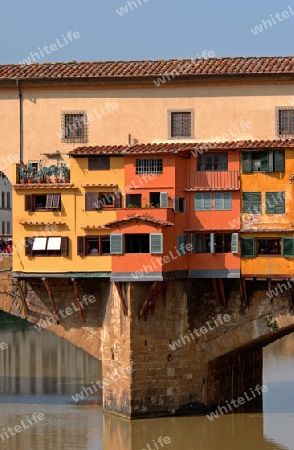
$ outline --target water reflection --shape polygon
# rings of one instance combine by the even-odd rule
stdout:
[[[294,442],[292,426],[294,414],[293,372],[294,368],[294,335],[288,336],[266,348],[264,352],[264,382],[269,388],[269,392],[264,395],[264,414],[244,413],[225,415],[210,422],[208,418],[195,416],[176,418],[165,418],[131,421],[102,413],[100,397],[89,397],[83,404],[74,402],[71,396],[81,392],[82,388],[101,378],[101,365],[99,361],[65,341],[45,331],[38,331],[24,321],[11,322],[12,318],[5,316],[6,322],[0,317],[0,341],[8,344],[8,350],[0,350],[0,449],[7,450],[67,449],[80,450],[156,450],[160,449],[175,450],[243,450],[294,449]],[[45,414],[45,420],[3,440],[4,430],[19,424],[27,417],[31,417],[34,412]],[[157,441],[160,436],[170,438],[172,443],[161,446]]]

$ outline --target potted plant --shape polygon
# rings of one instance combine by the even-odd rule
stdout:
[[[51,171],[50,167],[44,167],[43,170],[43,176],[45,180],[46,183],[51,183]]]
[[[28,176],[27,170],[25,166],[21,165],[19,167],[19,171],[20,183],[23,184],[26,182],[27,182]]]
[[[52,178],[52,182],[55,183],[59,182],[58,181],[59,169],[57,165],[52,165],[49,167],[51,174]]]
[[[33,168],[32,163],[28,163],[27,166],[27,180],[30,185],[32,182],[33,172]]]
[[[70,178],[70,173],[68,168],[65,163],[62,163],[60,168],[60,172],[62,179],[63,182],[68,183]]]

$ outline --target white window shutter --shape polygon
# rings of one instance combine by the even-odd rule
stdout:
[[[234,254],[238,254],[238,233],[232,233],[231,240],[231,252]]]
[[[203,210],[204,208],[204,199],[203,194],[195,193],[194,196],[194,210]]]
[[[230,191],[229,193],[225,193],[223,194],[224,202],[224,208],[222,209],[227,210],[232,210],[232,194]]]
[[[123,235],[121,234],[110,234],[110,254],[122,254],[123,252]]]
[[[215,235],[214,233],[210,233],[210,253],[215,253]]]
[[[212,194],[210,193],[205,193],[204,195],[203,193],[204,201],[204,210],[212,210]]]
[[[215,193],[214,196],[214,209],[217,210],[223,210],[224,208],[224,200],[223,193]]]
[[[153,254],[162,254],[163,252],[163,234],[161,233],[151,233],[150,236],[150,253]]]
[[[166,192],[160,192],[160,207],[163,208],[168,208],[168,193]]]
[[[173,202],[174,204],[174,212],[179,212],[179,198],[174,198]]]

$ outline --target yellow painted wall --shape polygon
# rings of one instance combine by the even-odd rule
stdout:
[[[156,87],[151,80],[144,88],[121,88],[117,86],[97,89],[94,85],[86,85],[81,88],[57,87],[23,88],[24,132],[24,161],[44,159],[45,163],[50,163],[42,153],[51,152],[57,149],[62,153],[63,161],[68,162],[67,152],[80,145],[128,144],[128,133],[140,143],[157,142],[174,142],[168,139],[168,110],[194,109],[194,124],[195,136],[189,141],[219,141],[253,139],[276,139],[276,106],[291,106],[293,100],[293,86],[280,84],[270,85],[235,85],[229,86],[223,83],[216,85],[206,85],[191,87]],[[9,153],[18,155],[19,151],[19,102],[16,88],[5,89],[0,88],[0,117],[2,126],[0,130],[1,147],[0,152],[0,162]],[[61,130],[61,111],[83,111],[87,112],[89,123],[88,144],[69,143],[62,143],[58,134]],[[5,172],[10,178],[12,165],[8,163]]]

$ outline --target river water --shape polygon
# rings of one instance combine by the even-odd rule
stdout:
[[[90,383],[101,379],[101,363],[89,355],[62,339],[43,330],[39,332],[30,324],[1,313],[0,318],[0,450],[156,450],[160,449],[173,450],[279,450],[294,449],[294,334],[287,336],[264,349],[264,383],[269,388],[263,397],[263,413],[253,413],[225,414],[211,422],[207,417],[196,416],[129,421],[103,413],[101,405],[101,391],[92,389],[92,394],[82,400],[76,396],[85,387],[94,387]],[[162,436],[161,445],[158,440]]]

